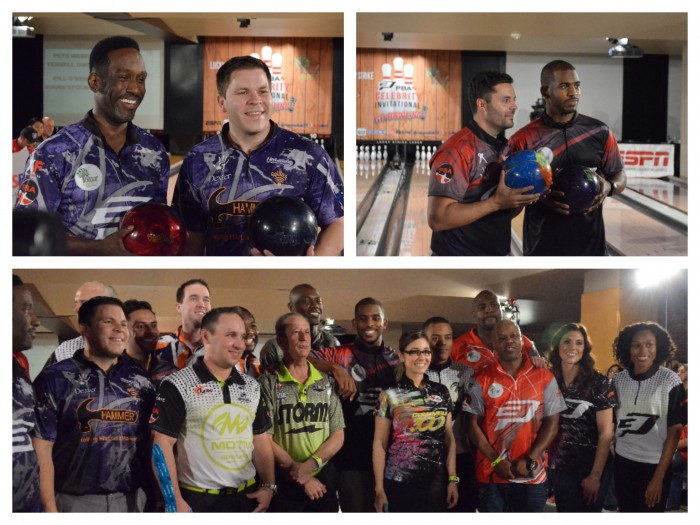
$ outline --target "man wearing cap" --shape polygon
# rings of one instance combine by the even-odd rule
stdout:
[[[15,153],[20,151],[26,147],[30,154],[34,152],[36,143],[40,141],[39,136],[32,126],[28,126],[23,128],[19,136],[12,141],[12,152]]]

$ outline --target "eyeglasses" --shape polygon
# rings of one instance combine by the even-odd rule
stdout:
[[[414,349],[410,349],[412,350],[404,350],[402,353],[406,354],[413,357],[421,355],[426,356],[430,356],[433,352],[429,349],[420,350]]]

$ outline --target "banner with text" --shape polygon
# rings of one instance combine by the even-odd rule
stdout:
[[[639,144],[619,143],[618,147],[624,162],[624,169],[627,176],[632,177],[657,178],[674,175],[674,144]]]

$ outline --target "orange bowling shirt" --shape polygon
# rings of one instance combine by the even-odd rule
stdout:
[[[566,410],[566,405],[553,374],[547,369],[534,367],[527,357],[515,378],[505,372],[499,363],[484,369],[472,379],[469,388],[469,394],[462,408],[466,412],[483,417],[481,427],[492,447],[505,459],[512,462],[528,453],[540,430],[542,419]],[[538,458],[538,464],[531,477],[507,480],[496,475],[489,461],[483,454],[477,451],[476,468],[476,480],[480,483],[515,483],[538,484],[546,481],[545,454]]]
[[[466,365],[473,369],[477,373],[487,367],[497,363],[496,355],[487,347],[477,334],[476,328],[473,329],[454,340],[452,348],[451,359],[455,361]],[[537,353],[534,343],[523,334],[523,353],[525,357],[529,357],[534,349]]]

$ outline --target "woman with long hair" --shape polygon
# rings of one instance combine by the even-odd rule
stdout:
[[[664,512],[671,479],[671,462],[678,443],[683,425],[687,423],[687,394],[677,374],[661,366],[675,355],[675,344],[667,331],[655,322],[641,322],[626,326],[620,333],[612,346],[615,356],[625,369],[617,375],[613,382],[618,400],[615,448],[615,478],[617,482],[617,498],[620,512]]]
[[[428,380],[427,371],[431,361],[431,352],[428,340],[419,331],[403,334],[399,343],[400,364],[397,370],[397,386],[383,391],[380,396],[379,407],[375,421],[375,430],[373,446],[373,464],[375,479],[375,511],[380,512],[440,512],[456,506],[458,499],[456,468],[456,447],[452,429],[452,401],[448,390],[444,385]]]
[[[600,512],[607,492],[612,472],[610,446],[614,434],[613,411],[615,400],[611,381],[595,369],[595,360],[592,354],[592,346],[585,326],[578,323],[569,323],[559,328],[552,338],[549,356],[551,367],[566,403],[567,410],[560,418],[560,431],[550,451],[550,467],[549,474],[553,485],[558,512]]]

